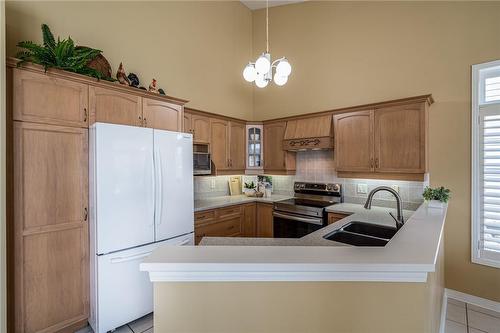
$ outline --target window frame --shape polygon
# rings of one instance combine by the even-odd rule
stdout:
[[[489,76],[481,75],[481,71],[490,68],[500,66],[500,60],[490,62],[472,65],[472,101],[471,138],[471,255],[471,262],[493,267],[500,268],[500,259],[494,258],[484,251],[480,241],[482,232],[481,227],[481,202],[480,198],[482,189],[481,168],[481,159],[482,157],[480,144],[481,144],[479,135],[481,134],[480,121],[480,110],[481,106],[488,107],[496,105],[500,108],[500,101],[484,102],[484,79]]]

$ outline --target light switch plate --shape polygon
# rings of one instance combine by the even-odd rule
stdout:
[[[360,194],[367,194],[367,184],[357,184],[357,193]]]
[[[392,185],[391,188],[397,192],[398,194],[399,192],[399,186],[397,185]]]
[[[216,185],[216,181],[215,178],[211,178],[210,184],[210,188],[213,189],[215,189]]]

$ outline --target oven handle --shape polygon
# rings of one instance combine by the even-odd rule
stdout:
[[[323,224],[323,220],[319,218],[308,218],[300,217],[293,215],[282,214],[277,212],[273,212],[273,216],[276,217],[286,219],[307,223],[319,225],[321,225]]]

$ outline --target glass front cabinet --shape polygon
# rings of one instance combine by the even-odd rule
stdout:
[[[246,144],[247,150],[246,167],[247,173],[260,173],[263,169],[263,125],[246,125]]]

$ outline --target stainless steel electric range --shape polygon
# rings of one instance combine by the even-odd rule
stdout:
[[[275,202],[273,212],[273,228],[275,238],[299,238],[322,228],[327,225],[327,213],[324,208],[343,201],[341,184],[320,183],[294,182],[294,189],[295,194],[293,198],[281,201]]]

